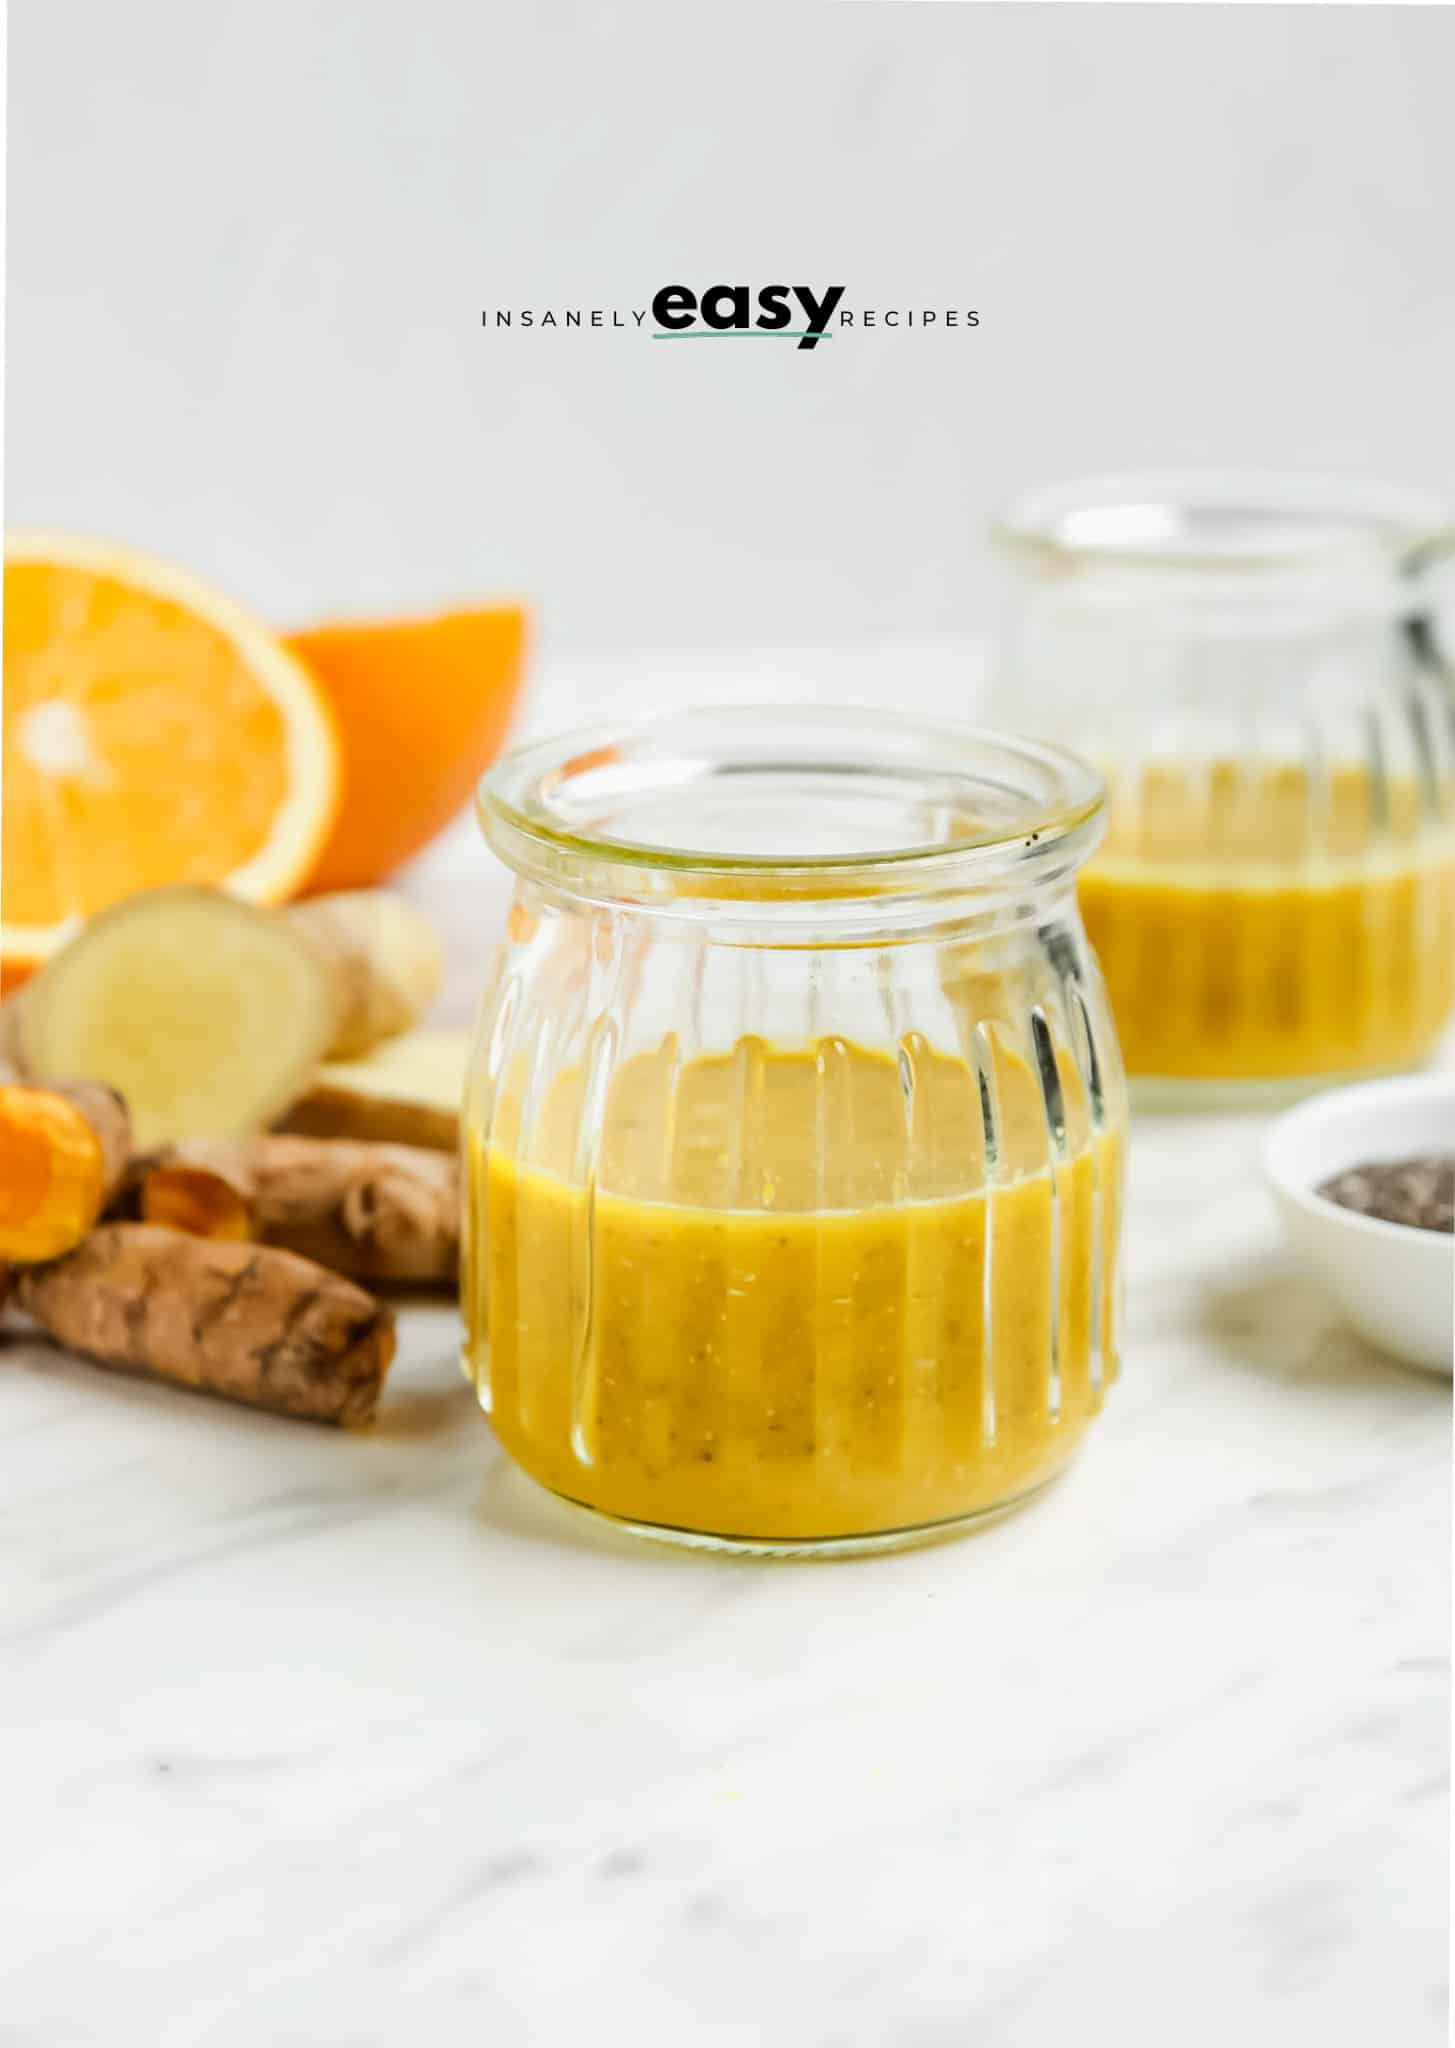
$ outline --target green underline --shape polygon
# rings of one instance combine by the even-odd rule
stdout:
[[[668,331],[655,331],[651,338],[668,339],[716,338],[828,339],[833,337],[828,333],[809,330],[741,329],[732,328],[724,329],[697,328],[688,330]]]

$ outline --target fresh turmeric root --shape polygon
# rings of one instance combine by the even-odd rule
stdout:
[[[69,1252],[90,1231],[121,1184],[131,1152],[130,1122],[124,1102],[112,1090],[97,1084],[77,1083],[52,1086],[0,1085],[0,1260],[22,1265],[51,1260]]]
[[[393,1313],[351,1282],[281,1248],[201,1239],[151,1225],[120,1223],[98,1228],[64,1259],[14,1275],[17,1304],[56,1341],[112,1367],[213,1394],[279,1414],[338,1424],[362,1423],[372,1417],[395,1346]]]
[[[255,1240],[289,1249],[335,1271],[377,1283],[421,1284],[454,1282],[459,1252],[458,1165],[454,1155],[426,1148],[273,1134],[234,1144],[201,1144],[174,1148],[146,1170],[140,1186],[143,1219],[217,1240]]]

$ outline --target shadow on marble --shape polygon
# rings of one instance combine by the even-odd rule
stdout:
[[[563,1551],[629,1558],[680,1570],[706,1562],[739,1566],[756,1562],[726,1553],[707,1553],[639,1537],[627,1529],[564,1500],[533,1482],[502,1451],[488,1473],[475,1509],[478,1519],[493,1531],[544,1543]]]
[[[418,1442],[459,1431],[463,1424],[479,1422],[478,1406],[472,1393],[454,1370],[454,1386],[433,1388],[391,1388],[387,1382],[377,1416],[368,1433],[376,1440],[389,1443]]]
[[[1375,1386],[1397,1399],[1426,1398],[1433,1404],[1447,1405],[1451,1389],[1444,1382],[1383,1354],[1343,1323],[1323,1292],[1288,1257],[1270,1254],[1223,1283],[1212,1280],[1202,1288],[1196,1312],[1198,1326],[1215,1341],[1220,1363],[1330,1390],[1339,1388],[1366,1393]]]

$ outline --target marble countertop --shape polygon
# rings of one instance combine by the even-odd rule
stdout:
[[[605,1535],[512,1471],[458,1374],[453,1311],[411,1309],[377,1429],[357,1436],[298,1426],[110,1375],[13,1336],[0,1350],[5,1565],[0,1575],[1,2044],[16,2048],[145,2042],[149,2048],[393,2048],[393,2044],[631,2042],[634,2048],[1049,2048],[1069,2039],[1147,2044],[1445,2041],[1450,1585],[1450,1389],[1367,1352],[1287,1264],[1256,1171],[1257,1117],[1141,1118],[1130,1157],[1128,1346],[1123,1379],[1078,1466],[1031,1507],[968,1538],[922,1551],[829,1565],[718,1560]]]

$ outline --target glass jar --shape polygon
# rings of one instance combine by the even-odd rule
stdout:
[[[1447,661],[1452,532],[1438,505],[1405,493],[1280,478],[1199,475],[1104,479],[1030,494],[996,528],[1013,577],[991,702],[1095,760],[1109,784],[1108,835],[1081,883],[1081,910],[1107,980],[1129,1073],[1178,1094],[1296,1084],[1411,1065],[1430,1053],[1455,1002],[1455,685]]]
[[[561,1496],[654,1534],[736,1548],[798,1550],[897,1543],[986,1514],[1037,1488],[1068,1461],[1117,1370],[1116,1288],[1125,1092],[1110,1012],[1076,912],[1074,876],[1100,836],[1103,791],[1093,771],[1052,747],[862,713],[702,712],[525,748],[494,768],[479,793],[484,833],[518,877],[506,935],[484,1003],[466,1109],[465,1363],[502,1443],[529,1475]]]

